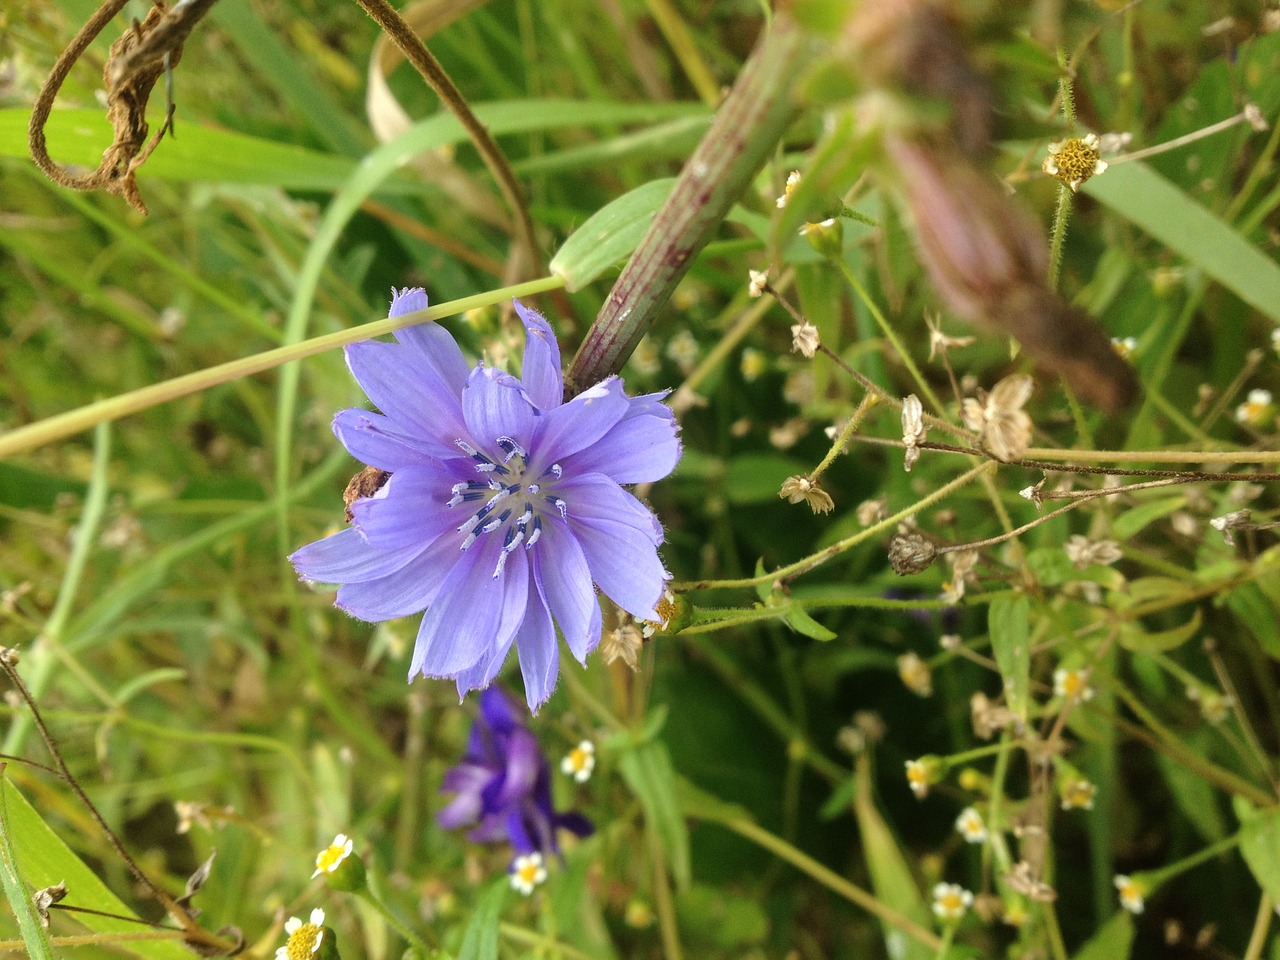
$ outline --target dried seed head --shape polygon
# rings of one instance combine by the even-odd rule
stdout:
[[[1005,377],[995,385],[989,394],[979,391],[979,399],[965,398],[962,407],[962,418],[967,428],[979,434],[980,443],[994,457],[1005,462],[1020,458],[1029,446],[1032,438],[1032,424],[1030,418],[1022,409],[1034,388],[1034,382],[1030,376],[1016,374]]]
[[[768,270],[763,271],[749,270],[749,296],[753,298],[758,298],[762,296],[768,283]]]
[[[792,352],[799,352],[807,359],[812,359],[817,351],[821,344],[818,328],[806,320],[801,323],[791,327],[792,341]]]
[[[806,502],[814,513],[830,513],[836,506],[830,495],[818,485],[818,481],[803,477],[787,477],[782,483],[782,489],[778,491],[778,496],[790,503]]]
[[[1094,564],[1108,566],[1119,560],[1123,555],[1120,546],[1116,541],[1108,539],[1094,541],[1082,535],[1077,534],[1069,538],[1064,549],[1076,570],[1083,570]]]
[[[937,551],[933,544],[921,534],[913,532],[895,534],[890,541],[888,553],[890,564],[895,573],[903,576],[920,572],[931,566],[937,555]]]

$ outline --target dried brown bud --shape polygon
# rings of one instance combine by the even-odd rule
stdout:
[[[937,555],[937,551],[933,544],[921,534],[913,532],[895,534],[890,541],[888,553],[891,566],[895,573],[903,576],[920,572],[931,566]]]
[[[391,473],[377,468],[367,466],[350,479],[343,493],[343,501],[346,508],[345,513],[345,519],[349,523],[353,520],[352,505],[356,500],[371,496],[377,492],[391,478]]]

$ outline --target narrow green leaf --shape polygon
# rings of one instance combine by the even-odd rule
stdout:
[[[1190,620],[1180,626],[1165,631],[1153,632],[1145,631],[1139,623],[1131,622],[1124,625],[1119,634],[1119,641],[1125,648],[1137,653],[1146,653],[1163,652],[1175,649],[1186,642],[1199,631],[1202,619],[1200,610],[1196,607]]]
[[[656,832],[666,854],[671,873],[679,889],[688,888],[691,877],[689,842],[686,824],[677,799],[677,779],[666,747],[661,741],[650,740],[620,755],[619,767],[624,779],[643,807],[647,821]]]
[[[990,605],[988,617],[990,638],[997,663],[1006,686],[1010,710],[1025,720],[1028,705],[1030,666],[1030,642],[1029,625],[1030,603],[1026,595],[1009,593],[997,596]]]
[[[1280,809],[1257,810],[1244,798],[1236,796],[1233,801],[1235,811],[1242,824],[1240,851],[1247,865],[1262,889],[1275,900],[1280,900]]]
[[[11,838],[6,792],[0,792],[0,876],[6,897],[17,920],[21,937],[32,960],[52,960],[52,952],[47,932],[41,923],[33,901],[34,889],[25,882],[21,874]],[[8,786],[7,778],[4,783]]]
[[[569,291],[578,290],[630,255],[644,236],[656,212],[665,200],[675,182],[673,178],[665,178],[644,184],[617,198],[595,213],[568,238],[550,262],[551,272],[564,278]]]
[[[1112,537],[1121,542],[1127,541],[1151,523],[1181,508],[1186,502],[1186,496],[1179,495],[1147,502],[1126,511],[1116,518],[1112,524],[1111,531]]]
[[[815,620],[801,607],[792,605],[785,614],[783,619],[791,629],[804,636],[821,641],[830,641],[838,635]]]
[[[1265,652],[1274,659],[1280,660],[1280,617],[1277,607],[1255,583],[1245,583],[1230,591],[1226,598],[1226,605],[1255,637]]]
[[[497,960],[499,943],[499,923],[510,882],[504,877],[491,885],[480,898],[467,925],[456,960]]]
[[[37,890],[64,881],[69,893],[63,904],[91,909],[123,917],[137,917],[79,858],[45,822],[17,788],[6,778],[0,776],[0,794],[7,817],[7,830],[15,858],[21,864],[26,882]],[[131,941],[119,943],[118,947],[148,960],[191,960],[191,952],[175,941]],[[136,922],[80,912],[75,919],[94,933],[134,933],[140,928]]]
[[[1142,229],[1232,291],[1244,301],[1274,321],[1280,324],[1280,266],[1263,254],[1238,232],[1149,167],[1139,162],[1114,165],[1103,175],[1090,179],[1082,189]]]
[[[1129,957],[1134,936],[1134,926],[1132,916],[1124,909],[1112,915],[1080,949],[1074,956],[1072,960],[1125,960]]]

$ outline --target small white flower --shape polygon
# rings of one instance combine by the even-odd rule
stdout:
[[[1005,377],[997,383],[988,395],[980,391],[977,399],[967,397],[962,404],[962,416],[965,426],[977,433],[984,448],[996,458],[1003,461],[1018,459],[1030,445],[1032,434],[1032,424],[1028,415],[1022,410],[1034,388],[1034,382],[1030,376],[1016,374]]]
[[[798,170],[794,170],[789,173],[787,178],[783,193],[775,200],[776,208],[781,209],[786,207],[791,197],[801,180],[801,175]]]
[[[812,359],[821,343],[818,328],[806,320],[801,323],[791,326],[792,342],[792,352],[799,352],[807,359]]]
[[[322,873],[333,873],[352,852],[353,848],[353,841],[344,834],[338,834],[330,845],[319,852],[315,860],[315,870],[311,876],[315,878]]]
[[[1273,349],[1280,356],[1280,327],[1275,327],[1271,332],[1270,336]]]
[[[910,691],[921,697],[930,697],[933,691],[932,686],[931,671],[929,665],[913,651],[897,657],[898,672],[901,680]]]
[[[972,893],[956,884],[938,883],[933,890],[933,912],[938,918],[948,922],[954,922],[961,919],[974,900]]]
[[[1115,875],[1114,884],[1118,892],[1121,905],[1127,910],[1134,914],[1141,914],[1144,910],[1145,905],[1144,898],[1145,891],[1141,885],[1128,875]]]
[[[922,403],[916,395],[912,394],[904,399],[901,414],[903,441],[905,446],[904,469],[909,473],[920,454],[918,444],[926,440],[927,428],[923,421],[923,412]]]
[[[1224,541],[1229,545],[1235,545],[1235,540],[1233,531],[1247,526],[1252,523],[1251,511],[1245,508],[1214,518],[1209,521],[1210,526],[1222,533]]]
[[[1088,684],[1088,671],[1080,669],[1057,668],[1054,673],[1054,695],[1061,698],[1078,700],[1084,702],[1091,700],[1094,695],[1094,690]]]
[[[768,283],[768,270],[763,271],[749,270],[749,295],[753,298],[758,298],[762,296]]]
[[[932,783],[932,775],[929,765],[922,759],[905,761],[905,767],[906,775],[909,787],[918,800],[927,796],[929,788]]]
[[[292,917],[285,923],[284,930],[288,938],[286,944],[278,948],[275,955],[276,960],[307,960],[318,953],[323,937],[323,930],[325,915],[321,908],[314,908],[310,914],[309,921],[305,923],[297,917]]]
[[[1137,346],[1137,338],[1130,336],[1122,338],[1111,338],[1111,344],[1113,348],[1122,358],[1127,360],[1131,357]]]
[[[1269,125],[1260,108],[1255,103],[1246,103],[1243,108],[1242,115],[1255,132],[1264,132],[1269,129]]]
[[[535,888],[545,882],[547,878],[547,872],[543,864],[542,854],[535,852],[517,857],[512,864],[510,872],[510,881],[512,888],[527,896],[531,894]]]
[[[561,769],[564,774],[572,777],[577,783],[585,783],[590,777],[593,771],[595,763],[595,751],[594,744],[589,740],[583,740],[561,760]]]
[[[1086,779],[1072,779],[1062,784],[1060,788],[1060,805],[1062,810],[1080,809],[1093,810],[1097,791],[1096,785]]]
[[[1245,402],[1238,406],[1235,413],[1236,421],[1253,426],[1261,426],[1272,407],[1273,396],[1269,390],[1263,389],[1253,389],[1249,393]]]
[[[967,807],[961,813],[955,823],[956,828],[968,843],[977,844],[984,843],[988,836],[987,828],[979,812],[973,807]]]

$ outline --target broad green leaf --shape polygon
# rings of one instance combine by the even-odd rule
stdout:
[[[716,887],[695,884],[675,898],[680,932],[696,942],[700,941],[719,951],[731,951],[736,955],[750,946],[764,940],[769,932],[769,921],[762,907],[754,900]]]
[[[1010,709],[1025,720],[1028,704],[1030,665],[1030,603],[1026,595],[1009,593],[998,596],[991,603],[988,614],[989,633],[995,658],[1006,687]]]
[[[480,898],[467,924],[456,960],[497,960],[499,953],[499,923],[510,882],[504,877],[492,883]]]
[[[1190,620],[1178,627],[1158,632],[1147,632],[1137,621],[1124,624],[1119,633],[1119,641],[1125,648],[1138,653],[1149,653],[1169,651],[1181,646],[1199,631],[1202,619],[1200,610],[1196,607]]]
[[[1123,542],[1128,540],[1154,521],[1169,514],[1182,507],[1186,501],[1185,496],[1179,495],[1160,499],[1145,503],[1124,512],[1112,523],[1111,534],[1117,540]]]
[[[1134,162],[1111,166],[1104,175],[1091,178],[1082,189],[1139,227],[1226,287],[1261,313],[1280,324],[1280,266],[1263,254],[1238,232],[1146,165]]]
[[[1092,937],[1074,955],[1073,960],[1127,960],[1130,954],[1135,932],[1132,915],[1127,910],[1120,910],[1104,923]]]
[[[691,870],[688,831],[677,798],[677,779],[665,744],[657,740],[650,740],[622,753],[619,759],[619,769],[628,785],[643,807],[647,821],[658,837],[666,854],[669,868],[678,888],[687,888],[691,878]]]
[[[858,824],[867,868],[878,899],[926,928],[932,927],[931,913],[921,896],[908,862],[890,828],[875,806],[871,791],[869,769],[866,764],[860,764],[854,795],[854,811]],[[896,928],[886,924],[883,929],[889,954],[899,960],[927,960],[934,955],[928,948],[908,937]]]
[[[18,923],[19,932],[31,960],[52,960],[52,951],[47,932],[41,923],[33,901],[33,891],[49,884],[33,887],[25,881],[12,843],[6,791],[0,794],[0,877],[6,897]]]
[[[1249,631],[1254,634],[1264,651],[1272,658],[1280,661],[1280,612],[1256,583],[1245,583],[1233,589],[1226,597],[1225,603]]]
[[[1237,795],[1233,800],[1235,811],[1242,824],[1240,851],[1246,863],[1261,887],[1273,900],[1280,900],[1280,808],[1259,810]]]
[[[137,917],[76,855],[46,823],[16,787],[6,778],[0,776],[0,791],[6,811],[8,832],[16,861],[20,864],[26,882],[36,890],[62,882],[66,883],[68,894],[64,904],[100,911],[122,917]],[[119,948],[149,960],[191,960],[192,953],[175,941],[130,941],[120,943]],[[97,933],[134,933],[139,929],[136,921],[79,913],[76,918],[85,928]]]
[[[564,278],[569,291],[580,289],[626,258],[639,244],[658,209],[666,199],[675,181],[672,177],[649,182],[617,198],[595,213],[567,239],[550,263],[551,272]]]

